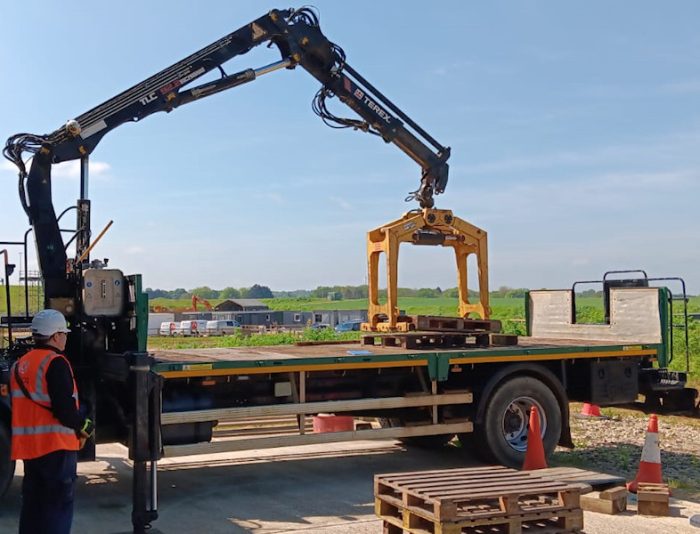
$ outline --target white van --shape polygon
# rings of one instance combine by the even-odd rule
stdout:
[[[161,322],[159,330],[159,334],[162,336],[174,336],[176,333],[178,327],[178,323],[171,321]]]
[[[233,334],[236,330],[241,328],[240,322],[233,320],[212,320],[207,322],[206,327],[206,331],[207,335],[213,336],[222,335],[226,335]]]
[[[198,336],[206,334],[206,330],[207,320],[186,320],[180,322],[180,326],[177,330],[177,334],[183,336]]]

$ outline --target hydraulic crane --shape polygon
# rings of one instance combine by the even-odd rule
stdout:
[[[73,119],[48,134],[19,133],[9,138],[2,154],[19,168],[19,198],[33,231],[44,288],[44,306],[62,311],[72,325],[66,349],[74,368],[82,401],[97,424],[97,440],[106,442],[118,440],[130,443],[130,456],[134,461],[134,529],[141,532],[155,516],[155,461],[160,458],[161,437],[159,431],[161,377],[149,371],[146,341],[147,301],[141,291],[140,275],[126,276],[98,260],[90,261],[91,239],[89,185],[89,157],[106,134],[124,123],[139,121],[157,112],[171,112],[178,107],[241,85],[273,71],[301,67],[322,84],[313,100],[313,111],[328,125],[335,128],[351,128],[375,135],[397,146],[421,167],[420,185],[406,197],[407,202],[415,200],[423,210],[433,208],[434,196],[444,192],[448,179],[450,149],[440,144],[348,64],[343,48],[329,41],[321,31],[317,15],[310,8],[273,10]],[[67,243],[63,239],[52,198],[51,171],[54,164],[71,160],[81,160],[81,173],[76,232]],[[228,74],[222,64],[264,43],[277,46],[282,59],[265,66]],[[326,102],[334,96],[352,109],[360,118],[340,118],[330,111]],[[6,367],[27,347],[20,343],[6,352],[0,362]],[[213,71],[219,71],[219,78],[192,87],[193,82]],[[83,450],[83,459],[94,459],[94,441]],[[76,257],[68,258],[67,247],[75,240]],[[148,462],[151,475],[149,508]],[[0,405],[7,418],[9,406]],[[24,160],[33,157],[28,170]]]
[[[417,200],[422,208],[433,208],[433,196],[444,192],[448,178],[450,149],[440,144],[392,103],[347,63],[343,50],[324,36],[319,27],[317,15],[307,7],[296,10],[274,10],[81,115],[46,135],[20,133],[9,138],[3,154],[19,168],[19,198],[34,228],[39,249],[39,260],[44,279],[47,299],[64,298],[72,293],[71,282],[66,276],[67,258],[51,201],[51,165],[78,158],[81,162],[81,195],[78,205],[77,257],[89,246],[88,158],[105,134],[126,122],[137,122],[156,112],[170,112],[178,107],[254,80],[260,76],[282,68],[293,69],[299,65],[321,82],[322,86],[314,98],[313,109],[326,124],[338,128],[353,128],[380,136],[384,141],[393,143],[421,166],[421,180],[418,189],[410,193],[407,200]],[[282,56],[281,60],[257,69],[250,68],[234,74],[227,74],[222,67],[223,63],[264,43],[275,43]],[[339,118],[329,111],[326,100],[335,96],[359,115],[360,119]],[[189,88],[189,84],[216,68],[222,75],[219,79]],[[24,161],[24,154],[34,154],[28,173]]]

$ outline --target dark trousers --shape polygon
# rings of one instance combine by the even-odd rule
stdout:
[[[24,461],[24,476],[22,490],[22,505],[19,534],[68,534],[71,529],[73,514],[73,506],[77,464],[77,455],[76,451],[59,450],[38,458]]]

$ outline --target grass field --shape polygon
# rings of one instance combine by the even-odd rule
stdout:
[[[367,309],[367,299],[354,299],[331,301],[326,299],[292,298],[277,298],[261,300],[273,310],[309,311],[326,310],[344,310]],[[284,334],[273,334],[252,339],[244,336],[230,336],[223,338],[199,338],[192,340],[154,340],[158,345],[171,343],[180,348],[187,348],[197,345],[235,346],[255,344],[281,344],[299,341],[299,338]],[[491,298],[492,318],[502,320],[504,332],[521,335],[525,334],[525,318],[524,299],[514,298]],[[405,297],[398,300],[398,307],[410,315],[443,315],[448,316],[457,314],[457,298],[435,298]],[[578,297],[577,302],[577,320],[584,322],[603,322],[602,299],[591,297]],[[691,355],[691,370],[700,371],[700,321],[691,321],[689,333],[689,343]],[[151,300],[150,306],[161,306],[175,310],[191,309],[191,299],[164,299],[160,298]],[[11,286],[11,298],[14,314],[24,313],[24,287]],[[328,338],[336,339],[333,332],[320,333],[312,331],[308,331],[303,334],[303,340],[316,340]],[[700,314],[700,297],[692,297],[689,302],[689,311]],[[0,285],[0,314],[6,313],[5,296],[5,287]],[[679,357],[671,366],[677,369],[684,369],[684,360]],[[37,310],[38,303],[34,293],[31,297],[31,305]],[[684,340],[680,339],[681,344],[676,347],[678,354],[683,354]],[[349,337],[343,339],[359,339],[359,333],[349,333]],[[213,299],[209,301],[214,306],[222,300]]]
[[[351,299],[332,301],[325,299],[295,298],[260,299],[273,310],[286,310],[299,311],[367,309],[367,299]],[[398,306],[408,314],[445,315],[454,315],[457,310],[457,299],[444,297],[438,298],[406,297],[399,299]],[[524,299],[513,298],[491,297],[491,305],[493,312],[497,314],[504,310],[524,310]],[[185,310],[191,308],[191,299],[175,299],[155,298],[148,303],[152,306],[160,306],[175,310]],[[25,294],[23,286],[11,286],[11,300],[13,308],[13,313],[24,313]],[[598,309],[602,309],[602,299],[591,297],[578,297],[576,306]],[[0,313],[5,314],[7,309],[5,291],[5,286],[0,286]],[[30,287],[30,310],[36,310],[39,306],[39,296]],[[689,308],[691,312],[700,313],[700,297],[690,297]],[[219,304],[224,299],[208,299],[213,306]]]
[[[367,299],[350,299],[331,301],[324,299],[298,298],[274,298],[272,299],[259,299],[273,310],[300,311],[335,310],[347,310],[366,309],[368,304]],[[398,299],[399,308],[409,314],[440,315],[453,315],[457,313],[458,302],[456,298],[445,298],[404,297]],[[152,306],[161,306],[172,309],[191,309],[191,299],[175,299],[155,298],[148,303]],[[490,300],[492,309],[509,308],[519,308],[524,310],[524,300],[516,298],[501,298],[497,297]],[[577,303],[582,306],[588,306],[602,308],[602,300],[594,298],[578,298]],[[220,303],[223,299],[210,299],[209,302],[214,306]]]
[[[326,310],[343,310],[366,309],[367,299],[353,299],[334,301],[323,299],[287,299],[261,299],[273,310],[309,311]],[[492,318],[502,321],[503,332],[521,335],[526,335],[525,318],[525,299],[511,298],[492,298],[490,302],[492,310]],[[457,315],[457,298],[432,298],[406,297],[398,299],[399,308],[410,315],[418,314],[427,315]],[[603,308],[602,299],[593,297],[578,297],[577,302],[577,321],[594,323],[603,322]],[[251,341],[243,338],[237,339],[235,336],[225,341],[169,340],[153,340],[160,346],[164,343],[173,348],[190,348],[196,346],[222,346],[220,343],[227,343],[223,346],[235,346],[250,344]],[[691,357],[691,370],[700,371],[700,321],[691,321],[689,333],[689,342]],[[155,299],[151,304],[158,304],[172,308],[189,308],[191,302],[186,299],[181,300]],[[681,343],[676,346],[676,358],[670,367],[683,371],[685,364],[683,354],[685,340],[676,338]],[[254,342],[264,344],[277,344],[290,342],[284,335],[272,334]],[[700,312],[700,297],[692,297],[689,303],[689,311]],[[358,333],[352,333],[346,339],[360,338]],[[214,305],[221,301],[211,300],[211,304]],[[303,335],[314,336],[314,331]],[[322,335],[333,335],[332,331]]]
[[[24,286],[18,286],[12,285],[10,288],[10,300],[12,307],[12,311],[13,315],[23,315],[25,312],[25,290]],[[42,296],[37,288],[29,287],[29,302],[30,314],[40,309]],[[0,314],[4,316],[7,312],[6,286],[0,284]]]

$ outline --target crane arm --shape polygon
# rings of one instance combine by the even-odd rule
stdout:
[[[91,153],[106,133],[127,122],[136,122],[156,112],[171,111],[179,106],[254,80],[260,75],[281,68],[293,68],[299,64],[323,84],[315,99],[314,108],[326,123],[338,127],[351,127],[380,135],[387,142],[392,142],[422,167],[421,187],[411,195],[424,207],[432,206],[432,195],[443,192],[447,183],[449,148],[441,145],[416,124],[348,64],[342,49],[328,40],[320,30],[316,15],[306,7],[298,10],[273,10],[249,24],[229,34],[79,116],[47,135],[18,134],[8,139],[4,154],[19,167],[21,176],[27,175],[22,156],[24,152],[36,153],[42,145],[51,151],[50,162],[54,163],[81,158]],[[259,69],[249,69],[229,75],[221,65],[265,42],[276,44],[282,56],[281,61]],[[328,111],[324,100],[335,95],[363,119],[339,119]],[[220,70],[221,78],[186,90],[188,84],[216,69]]]
[[[45,279],[54,281],[59,294],[67,291],[60,279],[65,279],[67,259],[51,197],[51,166],[59,162],[80,159],[84,162],[107,133],[126,122],[137,122],[157,112],[169,112],[178,107],[251,81],[263,74],[282,68],[293,69],[300,65],[322,84],[314,99],[313,108],[326,124],[338,128],[351,128],[379,135],[386,143],[392,143],[421,166],[421,180],[418,188],[410,193],[406,200],[417,200],[422,208],[434,206],[433,196],[444,191],[448,178],[450,149],[441,145],[407,116],[347,63],[342,49],[327,39],[321,31],[316,14],[307,7],[296,10],[274,10],[198,51],[81,115],[71,120],[51,133],[43,135],[20,133],[8,138],[3,154],[18,167],[20,200],[35,231],[40,266]],[[275,44],[282,56],[278,62],[256,69],[249,69],[233,74],[227,74],[221,65],[263,43]],[[329,111],[326,100],[336,96],[361,118],[339,118]],[[218,79],[192,87],[193,81],[217,69],[221,75]],[[24,164],[25,153],[34,156],[28,173]],[[89,234],[89,228],[77,230]]]
[[[187,103],[196,97],[214,93],[194,90],[182,93],[181,88],[215,69],[219,69],[223,77],[215,84],[226,88],[252,80],[246,70],[244,75],[228,76],[220,65],[236,56],[247,52],[257,45],[272,40],[281,29],[277,22],[289,17],[291,11],[274,11],[229,34],[79,116],[47,135],[18,134],[9,138],[4,151],[6,157],[19,165],[18,157],[23,152],[36,153],[41,145],[49,145],[52,152],[51,163],[77,159],[91,153],[106,133],[127,122],[136,122],[158,111],[170,111],[179,105],[179,99]]]

